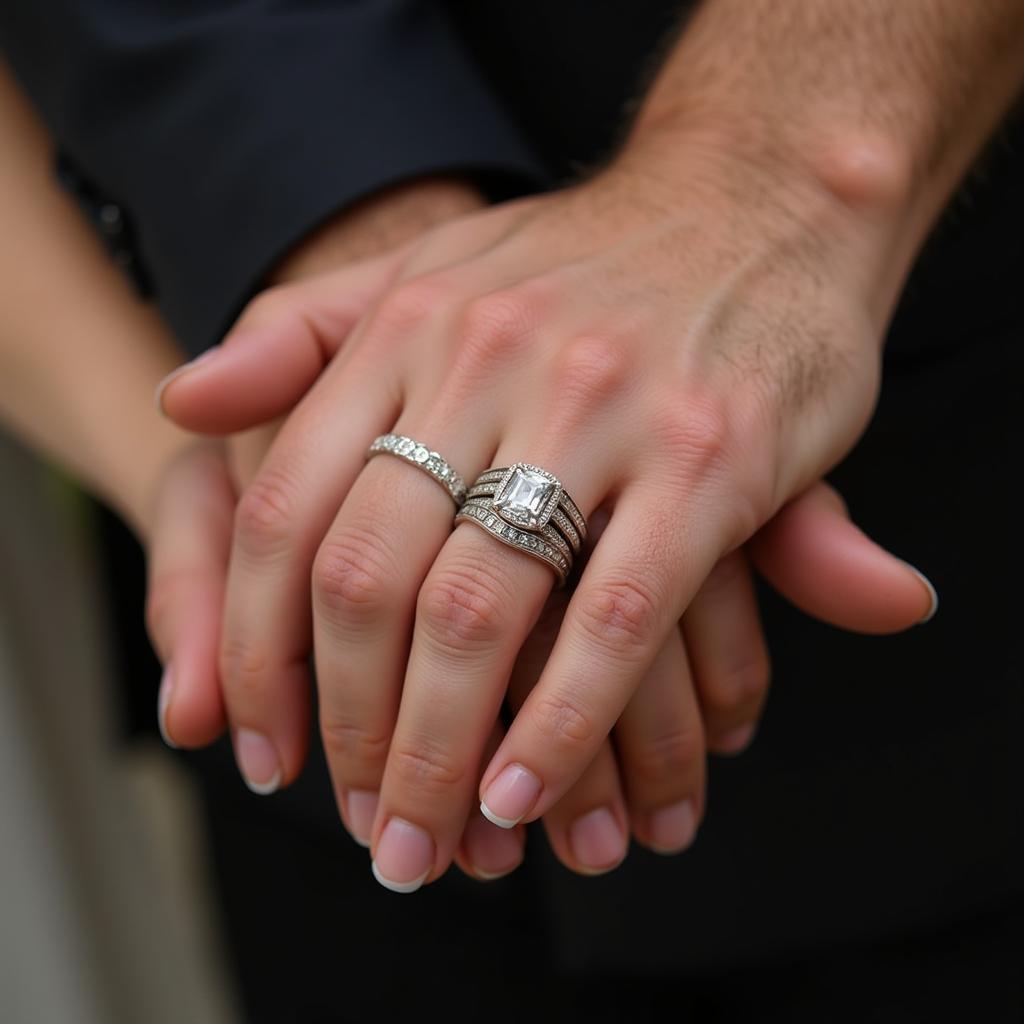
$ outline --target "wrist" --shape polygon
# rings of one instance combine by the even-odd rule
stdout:
[[[282,259],[269,276],[269,283],[278,284],[312,276],[351,262],[371,258],[406,242],[439,223],[476,210],[485,204],[483,196],[469,181],[455,176],[432,176],[405,181],[382,189],[334,215],[298,244]]]
[[[722,221],[743,235],[749,245],[759,237],[808,239],[824,262],[841,263],[841,275],[857,288],[881,336],[903,279],[930,223],[916,203],[912,163],[900,147],[872,132],[801,132],[802,141],[788,142],[765,126],[722,114],[716,117],[640,119],[612,169],[641,179],[645,192],[652,192],[670,207],[677,204],[684,215]]]

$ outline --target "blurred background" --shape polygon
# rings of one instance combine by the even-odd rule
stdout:
[[[228,978],[206,872],[197,801],[189,775],[173,753],[162,745],[154,725],[158,667],[142,644],[141,562],[114,521],[52,469],[0,430],[0,974],[0,1021],[6,1024],[156,1024],[187,1021],[196,1024],[234,1024],[241,1019]]]

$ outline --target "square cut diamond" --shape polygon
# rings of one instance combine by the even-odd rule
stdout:
[[[516,464],[510,468],[495,493],[492,507],[507,521],[528,529],[538,530],[548,522],[557,503],[561,488],[557,480],[549,474],[537,468],[523,464]]]

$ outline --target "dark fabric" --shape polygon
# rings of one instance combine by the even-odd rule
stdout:
[[[452,33],[443,4],[420,0],[264,3],[260,0],[36,0],[0,4],[0,47],[90,191],[98,191],[133,224],[138,259],[152,283],[156,300],[185,347],[194,353],[214,343],[269,268],[288,248],[337,209],[386,184],[427,173],[457,171],[475,175],[496,196],[546,183],[548,173],[506,118]]]
[[[1024,118],[1011,118],[938,227],[914,270],[889,334],[881,405],[864,438],[831,476],[866,532],[931,575],[943,602],[933,622],[895,638],[857,637],[818,625],[765,591],[762,600],[775,680],[761,731],[747,755],[711,765],[708,817],[691,852],[666,860],[636,849],[619,871],[600,879],[577,879],[552,861],[535,829],[528,864],[510,880],[481,887],[455,872],[414,897],[397,897],[372,883],[365,854],[342,833],[318,756],[295,788],[261,801],[245,791],[224,748],[193,757],[206,799],[228,926],[253,1020],[379,1019],[379,1010],[464,998],[469,1009],[454,1019],[500,1018],[497,991],[519,1001],[507,1019],[544,1019],[544,995],[559,1012],[626,1020],[626,994],[651,993],[651,1020],[675,1006],[699,1020],[1013,1020],[1019,929],[1007,923],[1024,895],[1021,791],[1024,673],[1018,633],[1024,607],[1016,480],[1024,451],[1020,398],[1024,351]],[[8,5],[0,14],[4,45],[67,148],[127,208],[162,306],[192,347],[205,343],[287,243],[355,195],[406,173],[462,164],[557,180],[606,157],[620,132],[623,112],[649,76],[679,4],[530,0],[450,3],[450,25],[435,4],[391,3],[176,5],[103,3]],[[572,979],[605,982],[606,1004]]]
[[[1024,1016],[1024,905],[1009,902],[917,929],[891,928],[843,938],[840,928],[803,952],[769,944],[754,958],[726,961],[714,967],[683,957],[672,963],[634,958],[599,968],[567,965],[557,949],[564,930],[539,894],[540,876],[556,871],[541,832],[532,826],[527,864],[506,879],[483,887],[454,872],[409,900],[383,890],[370,876],[366,852],[347,839],[341,841],[335,820],[317,825],[284,793],[265,802],[238,785],[226,745],[196,758],[220,893],[246,1021],[250,1024],[317,1024],[400,1020],[436,1011],[440,1019],[497,1023],[672,1021],[678,1024],[921,1024],[1017,1024]],[[664,903],[680,873],[678,867],[656,900],[643,902],[643,931],[622,936],[624,944],[671,940],[671,932],[705,929],[708,919]],[[608,914],[608,878],[586,897],[594,911],[575,923],[610,930],[625,923]],[[301,785],[323,776],[317,764]],[[827,830],[836,819],[826,814],[819,826]],[[820,889],[826,893],[837,884],[829,879]],[[641,871],[653,860],[639,855]]]

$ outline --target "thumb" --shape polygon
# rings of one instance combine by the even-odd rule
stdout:
[[[211,446],[193,449],[171,466],[159,493],[148,556],[149,574],[146,611],[148,632],[165,668],[158,709],[161,732],[170,746],[198,747],[213,742],[225,728],[226,719],[218,673],[218,654],[235,497],[222,453]]]
[[[850,521],[843,499],[831,486],[821,481],[787,504],[748,543],[748,551],[755,566],[776,590],[804,612],[837,627],[860,633],[875,634],[895,633],[929,620],[937,608],[938,598],[930,582],[919,571],[879,546]]]
[[[157,387],[156,402],[162,412],[181,427],[199,433],[220,435],[250,428],[289,411],[309,389],[370,305],[383,293],[399,269],[405,248],[383,256],[309,279],[267,289],[250,302],[223,342],[173,372]]]

